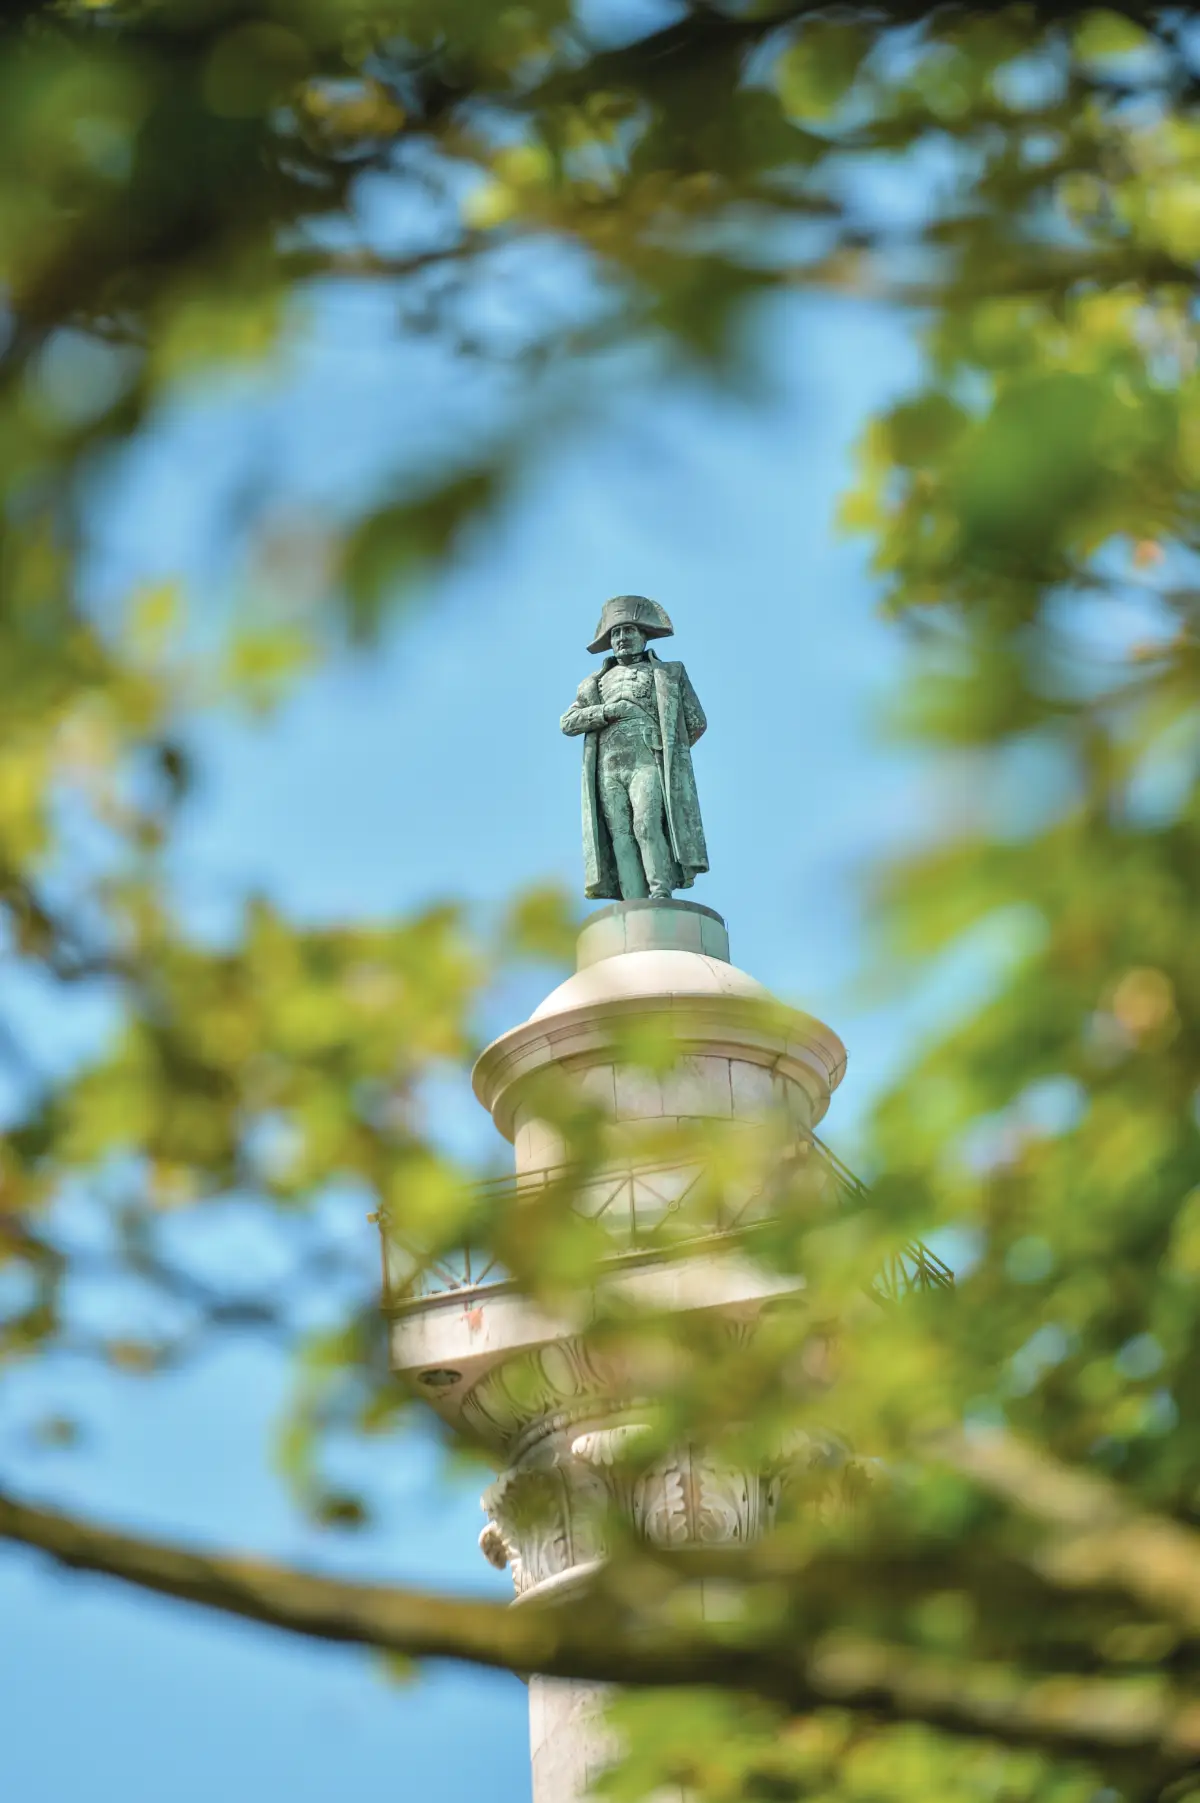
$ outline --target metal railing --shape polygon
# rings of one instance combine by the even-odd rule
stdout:
[[[954,1274],[950,1266],[928,1247],[917,1241],[906,1243],[887,1258],[869,1287],[872,1293],[881,1300],[891,1302],[898,1301],[915,1292],[953,1288]]]
[[[575,1183],[570,1206],[592,1219],[618,1214],[628,1243],[615,1249],[611,1261],[615,1265],[654,1254],[652,1231],[679,1212],[705,1176],[702,1162],[640,1165],[614,1171],[591,1172]],[[389,1240],[385,1217],[379,1217],[384,1241],[385,1292],[392,1309],[406,1309],[448,1294],[466,1295],[510,1281],[497,1258],[466,1245],[450,1255],[418,1259]],[[773,1190],[795,1181],[802,1173],[819,1197],[862,1204],[870,1191],[822,1141],[813,1136],[775,1171],[770,1181],[718,1215],[711,1227],[688,1245],[696,1248],[743,1237]],[[878,1301],[893,1302],[915,1292],[953,1287],[953,1270],[927,1246],[911,1240],[890,1253],[869,1288]],[[573,1167],[562,1165],[532,1172],[501,1176],[471,1185],[472,1193],[483,1209],[488,1202],[570,1185],[577,1175]]]

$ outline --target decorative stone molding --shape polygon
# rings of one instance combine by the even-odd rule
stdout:
[[[463,1399],[461,1409],[463,1423],[487,1442],[510,1446],[531,1428],[551,1431],[555,1423],[578,1418],[580,1411],[593,1412],[628,1388],[617,1360],[598,1352],[583,1336],[569,1336],[535,1347],[492,1367]]]
[[[767,1531],[781,1514],[814,1509],[824,1515],[848,1507],[870,1477],[835,1436],[797,1434],[763,1470],[750,1470],[692,1447],[676,1449],[642,1466],[636,1451],[650,1430],[634,1419],[592,1425],[571,1437],[568,1427],[539,1442],[528,1458],[509,1469],[485,1492],[482,1505],[490,1518],[480,1537],[481,1550],[495,1567],[510,1566],[518,1596],[583,1565],[592,1565],[612,1554],[613,1522],[622,1519],[642,1539],[659,1548],[747,1545]]]
[[[519,1465],[528,1444],[587,1418],[627,1412],[652,1386],[650,1373],[640,1370],[637,1342],[626,1351],[599,1348],[585,1333],[563,1334],[494,1363],[458,1398],[459,1419],[472,1434]],[[731,1345],[745,1344],[756,1330],[756,1315],[763,1298],[753,1297],[732,1304],[719,1325]],[[724,1299],[702,1283],[698,1294],[662,1298],[660,1306],[725,1307]],[[682,1283],[688,1276],[704,1275],[698,1260],[665,1268]],[[653,1388],[670,1377],[658,1354],[653,1361]]]
[[[649,1431],[644,1424],[633,1422],[592,1431],[579,1436],[572,1441],[571,1450],[573,1455],[598,1468],[611,1468],[629,1460],[640,1442],[644,1441]]]
[[[484,1529],[480,1544],[491,1563],[510,1566],[517,1595],[564,1573],[607,1556],[608,1494],[601,1480],[581,1461],[554,1457],[547,1461],[514,1467],[505,1473],[483,1493],[482,1504],[489,1516],[489,1527]]]
[[[756,1537],[766,1524],[770,1480],[690,1448],[679,1449],[641,1470],[631,1456],[647,1429],[631,1424],[581,1435],[572,1442],[571,1454],[604,1473],[610,1505],[631,1521],[638,1536],[659,1547],[745,1543]]]
[[[480,1550],[489,1563],[497,1570],[503,1570],[511,1564],[515,1556],[515,1550],[509,1543],[496,1522],[489,1520],[478,1537],[478,1543]]]

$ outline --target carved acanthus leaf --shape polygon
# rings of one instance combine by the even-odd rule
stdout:
[[[509,1566],[512,1556],[512,1552],[501,1530],[495,1521],[489,1520],[480,1533],[478,1542],[480,1550],[489,1563],[498,1570],[504,1570]]]
[[[574,1456],[593,1466],[605,1468],[612,1468],[630,1460],[640,1443],[644,1442],[651,1431],[645,1424],[629,1423],[591,1431],[576,1437],[571,1444],[571,1451]]]

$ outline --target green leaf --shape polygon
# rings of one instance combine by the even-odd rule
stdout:
[[[1156,47],[1154,36],[1126,14],[1106,8],[1096,8],[1086,13],[1075,27],[1073,41],[1074,53],[1083,61],[1097,61],[1134,55]]]
[[[799,121],[823,121],[834,115],[852,87],[873,41],[870,32],[858,23],[818,20],[807,21],[793,41],[780,54],[774,68],[774,77],[785,111]]]
[[[348,536],[344,551],[343,574],[355,629],[367,638],[376,631],[388,602],[396,600],[429,566],[452,555],[471,526],[497,502],[501,484],[498,471],[489,467],[461,475],[421,498],[400,502],[369,515]]]
[[[524,891],[512,901],[501,928],[501,948],[507,956],[565,963],[573,957],[579,926],[579,910],[567,894],[559,887],[539,887]]]

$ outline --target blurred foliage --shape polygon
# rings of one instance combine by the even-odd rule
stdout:
[[[391,1429],[411,1400],[389,1379],[375,1291],[322,1226],[329,1195],[350,1192],[414,1261],[450,1258],[469,1240],[543,1302],[564,1307],[612,1244],[570,1205],[573,1184],[611,1149],[602,1118],[548,1087],[541,1103],[577,1170],[531,1199],[473,1187],[430,1137],[425,1086],[470,1064],[484,991],[517,958],[563,956],[571,912],[543,890],[515,900],[489,940],[462,910],[313,929],[256,903],[219,946],[189,935],[172,906],[169,856],[194,776],[185,721],[213,702],[269,706],[348,631],[368,635],[509,491],[546,420],[536,377],[630,344],[721,377],[736,372],[758,298],[805,286],[909,307],[926,349],[921,387],[870,424],[844,523],[871,535],[882,589],[912,657],[891,725],[945,763],[950,802],[934,836],[877,878],[880,942],[893,969],[923,969],[987,927],[1008,946],[988,1000],[920,1058],[876,1114],[870,1191],[831,1211],[768,1135],[741,1167],[718,1141],[663,1132],[662,1157],[695,1157],[705,1179],[653,1242],[665,1257],[730,1220],[731,1198],[773,1181],[774,1212],[747,1230],[763,1263],[806,1278],[811,1312],[781,1312],[745,1343],[665,1319],[598,1321],[637,1349],[658,1404],[647,1449],[691,1438],[760,1462],[789,1436],[836,1437],[857,1470],[887,1469],[847,1513],[816,1479],[806,1507],[721,1582],[738,1601],[723,1641],[731,1689],[632,1691],[620,1705],[629,1758],[608,1782],[619,1801],[681,1783],[697,1798],[1131,1800],[1191,1795],[1200,1622],[1200,1167],[1200,590],[1196,498],[1200,481],[1200,25],[1191,6],[679,4],[622,38],[601,5],[501,0],[62,0],[5,7],[0,24],[0,916],[5,964],[64,1012],[84,995],[104,1013],[99,1042],[66,1073],[41,1070],[15,1017],[0,1024],[6,1131],[0,1150],[0,1357],[10,1366],[76,1352],[144,1378],[228,1332],[276,1334],[297,1353],[297,1406],[279,1457],[315,1517],[353,1527],[371,1503],[338,1477],[331,1446]],[[89,501],[98,478],[216,374],[279,367],[328,282],[386,292],[405,330],[530,379],[507,427],[307,528],[318,579],[295,604],[258,592],[214,633],[170,586],[101,607],[91,595]],[[185,1235],[236,1200],[289,1244],[283,1275],[257,1289],[200,1273]],[[880,1309],[863,1294],[898,1245],[932,1235],[957,1265],[957,1288]],[[531,305],[523,278],[568,247],[581,261],[577,303]],[[632,1545],[612,1595],[661,1599],[674,1580]],[[277,526],[269,480],[240,529],[264,553]],[[78,1298],[103,1279],[124,1299],[101,1331]],[[52,1412],[38,1434],[69,1450],[80,1424]],[[105,1224],[100,1241],[70,1230],[80,1196]],[[515,302],[518,338],[475,301]],[[657,1070],[671,1049],[639,1044],[629,1057]],[[325,1297],[322,1332],[294,1300]]]

